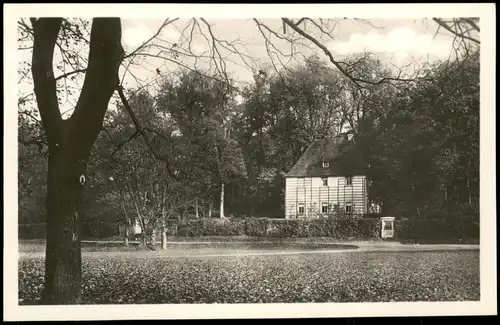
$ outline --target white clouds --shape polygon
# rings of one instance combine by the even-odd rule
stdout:
[[[191,51],[196,55],[201,55],[206,51],[205,46],[204,44],[198,42],[194,42],[191,46]]]
[[[143,24],[140,24],[133,27],[126,28],[123,33],[122,38],[122,42],[124,46],[131,47],[136,47],[140,45],[147,40],[152,36],[153,36],[153,32],[147,27]]]
[[[433,40],[433,34],[416,33],[413,29],[405,27],[393,28],[389,33],[383,34],[378,31],[372,31],[368,33],[353,33],[348,41],[333,41],[328,44],[329,49],[340,55],[364,52],[384,53],[393,54],[395,59],[399,61],[405,60],[409,55],[414,56],[432,55],[439,58],[443,58],[449,55],[451,48],[451,42],[447,39],[437,39]]]
[[[167,41],[172,42],[177,42],[180,38],[180,33],[172,28],[167,28],[161,32],[161,38]]]

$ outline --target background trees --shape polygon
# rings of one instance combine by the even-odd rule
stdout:
[[[478,51],[460,60],[445,63],[435,68],[432,73],[432,82],[420,82],[398,89],[395,96],[385,101],[386,113],[373,111],[360,131],[358,145],[366,151],[372,180],[372,194],[385,204],[386,212],[422,218],[457,214],[456,208],[464,208],[470,212],[477,211],[479,182],[479,68]]]
[[[184,141],[183,145],[185,149],[184,166],[180,172],[203,180],[202,182],[220,184],[220,217],[224,217],[224,208],[225,186],[246,176],[246,169],[241,150],[234,138],[234,122],[240,113],[239,108],[234,98],[234,88],[227,84],[201,75],[197,72],[183,71],[176,77],[169,79],[165,79],[158,92],[157,101],[160,109],[171,117]],[[213,195],[209,195],[209,204],[211,205]]]
[[[186,202],[176,199],[181,208],[175,209],[171,217],[220,215],[247,216],[280,216],[284,192],[283,173],[289,170],[313,140],[333,136],[342,131],[351,130],[355,135],[355,144],[350,162],[369,166],[372,199],[385,205],[386,213],[400,213],[410,216],[432,216],[431,211],[452,210],[460,206],[470,206],[469,213],[477,210],[479,170],[479,106],[478,51],[460,60],[447,63],[436,63],[427,73],[429,79],[403,84],[397,87],[385,84],[359,88],[316,57],[311,57],[303,64],[278,73],[268,71],[255,76],[255,82],[244,90],[242,99],[237,104],[234,91],[224,83],[203,76],[193,71],[187,71],[162,79],[161,87],[154,95],[142,90],[129,98],[130,102],[157,153],[170,158],[170,170],[152,154],[122,107],[108,112],[92,156],[99,164],[92,167],[92,182],[114,176],[115,182],[104,181],[90,192],[101,186],[101,194],[90,193],[87,197],[98,197],[97,201],[87,205],[95,208],[85,220],[121,221],[113,207],[119,205],[118,195],[109,197],[117,185],[131,177],[124,175],[137,166],[137,179],[155,181],[159,174],[170,185],[172,193],[183,193]],[[20,122],[20,159],[26,162],[21,170],[22,211],[27,223],[41,220],[39,207],[43,197],[35,187],[43,188],[44,173],[43,154],[46,147],[38,138],[36,123],[25,117]],[[374,59],[366,68],[390,76],[392,72]],[[222,183],[225,187],[225,209],[220,209]],[[126,198],[128,205],[134,201]]]

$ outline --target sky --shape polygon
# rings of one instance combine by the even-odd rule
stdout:
[[[437,26],[433,21],[426,19],[410,19],[406,20],[384,19],[371,20],[367,22],[358,22],[351,19],[332,19],[335,21],[328,25],[336,27],[333,31],[333,39],[323,37],[322,41],[335,56],[343,56],[366,52],[372,52],[398,66],[406,65],[410,60],[425,61],[431,61],[439,59],[445,59],[450,55],[452,48],[452,39],[449,34],[443,33],[436,34]],[[238,47],[258,61],[255,67],[268,66],[270,61],[266,48],[264,36],[260,33],[256,23],[250,19],[207,19],[212,26],[213,33],[217,38],[231,42],[239,38],[247,47]],[[150,19],[123,19],[123,43],[126,50],[136,48],[155,33],[162,24],[162,20]],[[182,19],[166,27],[160,35],[170,42],[177,42],[182,40],[184,36],[189,36],[189,31],[183,32],[183,28],[188,24],[187,19]],[[253,80],[251,71],[240,59],[234,64],[228,63],[229,69],[234,74],[236,79],[246,82]],[[195,53],[199,54],[209,49],[211,45],[201,38],[195,38],[192,47]],[[265,25],[281,33],[282,29],[281,20],[277,19],[258,19]],[[287,51],[290,45],[280,42],[275,37],[273,43],[277,44],[282,51]],[[311,42],[306,41],[301,51],[305,53],[313,54],[307,47],[315,47]],[[319,32],[309,24],[308,28],[319,40],[325,35]],[[163,62],[148,60],[153,67],[161,66]],[[321,51],[316,48],[316,53],[323,59],[328,59]],[[147,78],[149,74],[144,70],[138,73],[141,77]],[[149,76],[154,76],[153,72]]]
[[[141,49],[130,65],[126,61],[120,69],[120,77],[124,86],[130,89],[146,87],[153,92],[157,87],[159,78],[177,70],[182,66],[191,69],[221,69],[225,64],[225,70],[235,82],[237,86],[242,86],[253,81],[253,71],[264,68],[279,69],[303,62],[304,57],[314,54],[325,60],[329,58],[315,44],[288,29],[285,37],[296,39],[292,43],[278,39],[284,35],[280,18],[257,18],[259,25],[252,19],[197,18],[196,23],[190,18],[179,18],[160,29],[165,20],[164,18],[138,19],[123,17],[122,22],[122,44],[126,53],[131,53],[157,33],[156,37],[148,43],[149,47]],[[335,58],[341,60],[346,57],[369,52],[380,58],[389,67],[395,69],[402,66],[410,74],[416,63],[447,59],[452,53],[452,35],[446,32],[438,31],[438,25],[430,19],[422,18],[400,19],[369,19],[359,20],[350,18],[339,17],[335,18],[323,18],[323,30],[330,29],[328,35],[307,21],[299,26],[331,51]],[[77,101],[78,91],[75,95],[65,96],[61,106],[64,117],[69,117]],[[19,84],[20,94],[32,93],[33,86],[27,78]],[[25,50],[18,53],[18,62],[30,62],[31,52]],[[80,74],[74,86],[77,90],[82,83],[84,75]],[[224,58],[224,62],[210,60],[215,53]],[[181,54],[175,58],[170,51],[174,47]],[[85,57],[88,49],[82,48],[77,50]],[[55,62],[61,56],[56,49]],[[114,98],[111,102],[113,106],[118,99]],[[214,48],[214,38],[218,40]],[[60,71],[55,75],[60,75],[64,71]]]

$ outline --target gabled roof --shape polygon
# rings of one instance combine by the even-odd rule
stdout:
[[[345,153],[349,148],[350,144],[345,144],[339,145],[337,140],[333,139],[315,140],[305,151],[293,167],[284,177],[317,177],[340,176],[344,176],[362,174],[362,172],[359,168],[358,164],[347,163],[342,159]],[[328,162],[330,167],[323,167],[323,162]]]

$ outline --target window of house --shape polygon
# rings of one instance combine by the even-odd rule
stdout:
[[[328,178],[322,178],[323,187],[324,186],[328,186]]]
[[[305,184],[304,177],[299,177],[297,181],[298,181],[298,186],[304,186]]]
[[[346,214],[347,213],[351,213],[353,212],[352,203],[350,202],[346,202],[345,207]]]
[[[346,177],[345,180],[345,185],[348,186],[352,185],[352,177]]]
[[[304,209],[305,211],[304,206],[304,205],[303,203],[299,203],[298,206],[298,213],[300,214],[304,214]]]
[[[322,205],[322,213],[328,213],[328,204],[327,202],[323,202]]]
[[[329,166],[329,162],[325,161],[323,161],[322,165],[324,168],[328,168]]]

